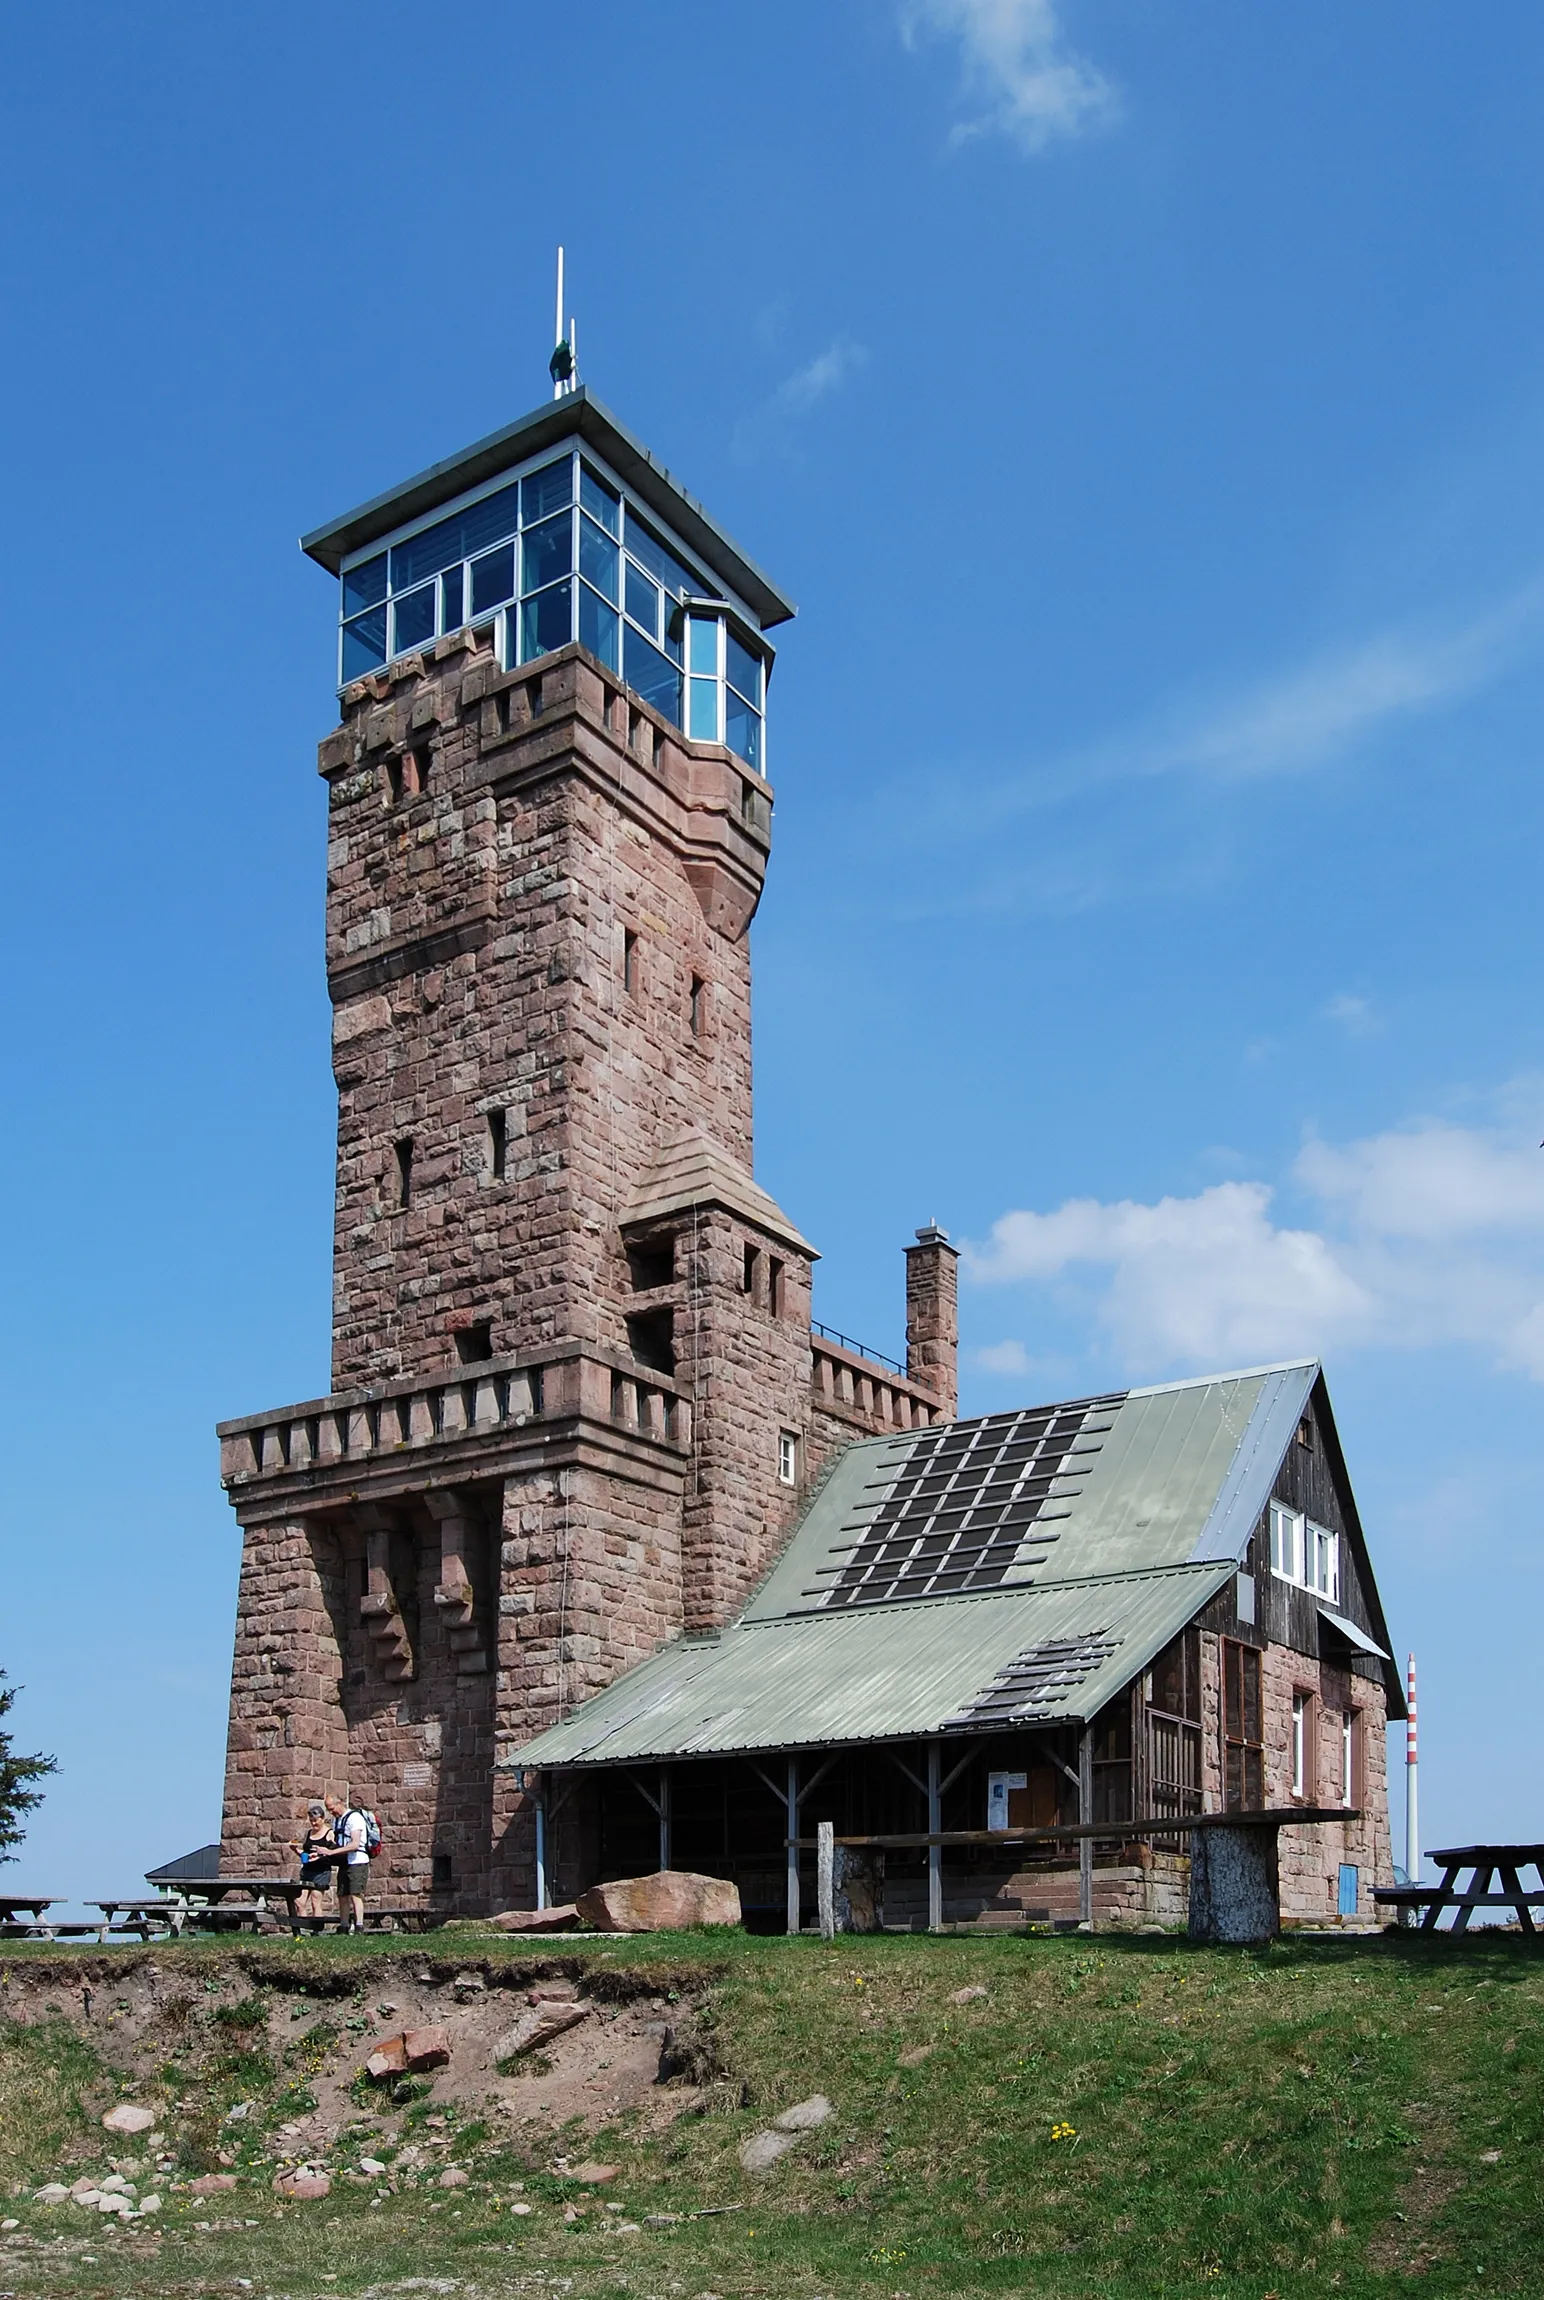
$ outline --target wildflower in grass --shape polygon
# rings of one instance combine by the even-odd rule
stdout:
[[[1059,2120],[1051,2126],[1050,2137],[1053,2142],[1072,2140],[1077,2139],[1077,2130],[1073,2124],[1065,2120]]]

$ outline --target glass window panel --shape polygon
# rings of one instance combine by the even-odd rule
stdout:
[[[350,616],[365,608],[373,607],[385,600],[387,589],[387,556],[383,554],[345,572],[342,578],[342,599],[344,616]]]
[[[441,630],[448,633],[460,628],[464,620],[464,568],[458,565],[445,571],[441,577],[442,599],[442,611]]]
[[[660,582],[673,595],[713,595],[699,578],[683,564],[658,536],[628,507],[626,535],[627,548]]]
[[[566,453],[562,458],[527,476],[522,482],[524,523],[530,525],[572,502],[573,488],[572,457]]]
[[[579,572],[612,602],[616,602],[618,595],[619,552],[616,544],[587,518],[582,516],[579,523]]]
[[[620,503],[616,492],[585,464],[580,464],[580,505],[614,537],[620,535]]]
[[[524,601],[521,610],[521,660],[526,661],[569,644],[572,637],[571,584],[566,582]]]
[[[696,741],[716,742],[718,738],[718,685],[716,679],[693,677],[690,682],[688,734]]]
[[[762,762],[762,726],[760,717],[731,689],[726,689],[726,728],[725,739],[728,747],[759,773]]]
[[[625,602],[627,613],[639,623],[657,640],[659,634],[660,594],[656,585],[629,561],[626,566],[626,593]]]
[[[430,583],[407,595],[396,599],[393,604],[393,630],[392,653],[399,654],[432,638],[435,630],[436,586]]]
[[[342,645],[342,678],[346,682],[384,664],[386,657],[386,608],[382,604],[343,626]]]
[[[512,484],[391,548],[392,590],[399,591],[452,562],[478,553],[488,545],[514,533],[518,522],[518,487]]]
[[[689,641],[690,669],[695,673],[716,675],[718,668],[718,624],[716,620],[693,619],[690,624]]]
[[[634,628],[624,625],[624,679],[648,703],[679,726],[681,719],[680,674],[672,664]]]
[[[572,535],[572,514],[565,513],[537,527],[527,529],[522,539],[522,593],[528,593],[540,589],[572,569],[573,540]]]
[[[619,639],[620,619],[615,609],[603,601],[586,583],[579,586],[579,642],[613,672],[619,669]]]
[[[664,632],[662,642],[665,651],[677,665],[684,665],[684,645],[685,617],[683,611],[666,597],[664,609]]]
[[[514,593],[514,546],[511,542],[473,562],[471,569],[472,614],[475,619],[506,601]]]
[[[726,670],[729,681],[752,704],[759,707],[762,700],[761,674],[762,668],[760,660],[743,645],[732,630],[726,630]]]

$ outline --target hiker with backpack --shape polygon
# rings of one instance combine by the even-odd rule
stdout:
[[[326,1799],[327,1809],[332,1816],[337,1870],[336,1888],[340,1920],[347,1904],[349,1913],[343,1929],[351,1933],[364,1930],[365,1902],[371,1856],[379,1851],[383,1839],[375,1814],[357,1803],[333,1796]]]

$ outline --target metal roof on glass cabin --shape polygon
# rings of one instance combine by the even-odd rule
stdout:
[[[1238,1572],[1287,1450],[1312,1402],[1334,1457],[1372,1625],[1363,1632],[1321,1603],[1320,1612],[1342,1637],[1386,1658],[1384,1626],[1317,1362],[1304,1361],[1048,1405],[856,1442],[838,1456],[781,1557],[739,1618],[721,1632],[675,1641],[507,1759],[509,1767],[564,1768],[910,1739],[1089,1719],[1122,1691]]]
[[[349,556],[484,484],[533,455],[564,440],[589,441],[623,481],[750,608],[763,631],[793,618],[796,606],[707,511],[593,393],[581,385],[560,399],[544,403],[527,415],[301,538],[301,550],[335,576]]]

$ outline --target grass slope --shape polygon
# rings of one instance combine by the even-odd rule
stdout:
[[[354,1998],[331,1996],[282,2065],[243,2052],[239,2026],[210,2024],[159,2075],[163,2098],[185,2100],[184,2169],[205,2170],[237,2131],[238,2194],[211,2202],[168,2193],[160,2220],[125,2231],[30,2202],[30,2187],[53,2173],[108,2169],[99,2117],[118,2087],[71,2025],[0,2022],[0,2196],[20,2227],[0,2237],[0,2288],[8,2293],[229,2294],[242,2277],[261,2295],[380,2293],[411,2278],[454,2278],[460,2295],[567,2291],[573,2299],[775,2295],[781,2300],[889,2300],[896,2294],[1070,2300],[1391,2300],[1449,2293],[1536,2294],[1543,2290],[1544,1958],[1515,1935],[1433,1943],[1407,1935],[1362,1942],[1287,1941],[1263,1951],[1206,1951],[1154,1938],[745,1940],[699,1934],[576,1948],[588,1966],[705,1990],[700,2015],[721,2071],[705,2107],[659,2132],[629,2118],[571,2147],[621,2168],[572,2225],[563,2206],[583,2193],[550,2170],[565,2141],[455,2116],[437,2129],[472,2180],[452,2193],[407,2183],[381,2203],[340,2177],[325,2202],[282,2205],[270,2194],[260,2135],[304,2103],[307,2066],[360,2047]],[[837,2103],[836,2118],[760,2179],[741,2172],[739,2145],[781,2108],[819,2090]],[[362,2096],[359,2123],[329,2158],[334,2171],[424,2137],[433,2097],[382,2120]],[[377,1945],[367,1940],[264,1949],[333,1986],[346,1974],[366,2006]],[[522,1955],[497,1937],[459,1933],[453,1951],[461,1962]],[[231,1951],[192,1944],[154,1954],[195,1976]],[[621,2234],[618,2223],[728,2204],[742,2210]],[[257,2103],[241,2126],[221,2127],[223,2109],[243,2098]]]

